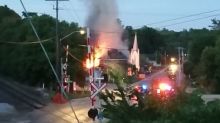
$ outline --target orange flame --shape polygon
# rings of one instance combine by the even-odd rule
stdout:
[[[86,60],[86,64],[85,62],[86,65],[85,65],[87,69],[89,69],[93,67],[98,67],[100,64],[100,59],[103,54],[101,49],[97,48],[94,50],[94,54],[91,55],[91,61],[88,57]]]
[[[109,41],[110,43],[112,36],[113,35],[108,36],[110,35],[106,35],[106,33],[100,33],[98,40],[95,45],[93,50],[93,54],[91,54],[91,59],[87,58],[85,62],[85,66],[88,70],[89,69],[93,67],[98,67],[100,64],[100,58],[106,54],[108,50],[105,48],[109,46],[107,45],[110,45]]]
[[[98,59],[93,59],[95,60],[91,59],[93,60],[87,59],[86,60],[86,68],[90,69],[90,68],[99,66],[100,62],[100,60]]]

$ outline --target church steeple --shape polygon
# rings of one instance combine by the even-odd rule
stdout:
[[[135,66],[139,72],[140,67],[139,58],[139,52],[137,40],[137,36],[135,32],[134,42],[133,47],[131,50],[130,56],[129,60],[130,64],[135,65]]]
[[[132,50],[136,50],[137,51],[138,50],[137,37],[136,33],[135,32],[134,42]]]

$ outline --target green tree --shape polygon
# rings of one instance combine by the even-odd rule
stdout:
[[[200,62],[200,58],[203,50],[204,48],[210,46],[214,46],[216,38],[215,36],[206,34],[207,35],[201,35],[197,37],[195,37],[195,40],[191,42],[189,50],[189,60],[194,64],[198,64]]]
[[[196,71],[199,77],[201,82],[202,82],[203,86],[208,87],[208,90],[215,93],[220,93],[220,85],[219,81],[220,81],[219,77],[220,71],[219,73],[220,65],[220,49],[219,40],[217,40],[216,45],[217,46],[212,47],[208,47],[204,49],[202,53],[200,63],[198,67],[200,69]]]
[[[122,35],[122,40],[127,41],[129,50],[133,47],[133,43],[134,39],[135,31],[132,27],[133,26],[126,26]]]
[[[220,28],[220,20],[214,19],[210,20],[212,21],[212,25],[210,27],[214,30],[219,30]]]
[[[105,108],[104,112],[104,116],[110,120],[109,123],[116,123],[114,122],[121,123],[158,123],[189,123],[193,122],[198,123],[215,122],[219,122],[220,120],[218,116],[220,113],[220,101],[213,101],[205,104],[201,97],[201,93],[195,92],[188,94],[184,92],[177,92],[175,96],[171,97],[167,100],[162,100],[162,98],[158,98],[158,95],[147,95],[143,98],[137,94],[138,100],[138,105],[131,105],[126,99],[126,95],[123,90],[124,89],[119,89],[121,94],[117,95],[122,97],[122,100],[114,101],[114,98],[111,98],[112,94],[107,91],[107,93],[101,95],[102,99],[106,102],[103,106]]]
[[[56,81],[51,69],[45,56],[39,44],[30,42],[37,42],[37,39],[27,19],[27,18],[22,19],[19,15],[5,6],[5,7],[0,6],[0,52],[0,73],[13,78],[24,83],[31,85],[38,85],[44,82],[48,85],[50,83]],[[46,50],[52,63],[55,64],[55,19],[48,15],[43,15],[39,16],[35,15],[31,17],[31,19],[41,39],[42,40],[49,39],[43,43]],[[68,43],[70,46],[70,52],[76,56],[79,60],[69,58],[69,71],[72,80],[81,80],[78,82],[82,83],[82,76],[78,76],[76,73],[81,72],[79,73],[85,74],[81,71],[83,70],[82,65],[81,61],[85,55],[85,49],[78,46],[80,44],[85,44],[85,37],[77,33],[75,33],[67,39],[60,43],[65,46]],[[72,32],[80,29],[77,23],[68,23],[64,21],[59,22],[59,27],[60,32],[59,37],[62,37]],[[65,52],[62,47],[62,56],[64,59]]]
[[[141,53],[153,53],[157,50],[159,50],[159,48],[164,46],[166,44],[163,41],[163,39],[159,32],[156,30],[145,26],[137,30],[137,38],[139,46],[140,52]]]
[[[186,76],[188,76],[192,75],[193,66],[192,62],[188,61],[186,61],[183,65],[183,71]]]

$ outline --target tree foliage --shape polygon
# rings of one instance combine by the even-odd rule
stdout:
[[[210,30],[204,29],[202,30],[191,30],[192,40],[189,44],[189,57],[187,62],[186,62],[184,66],[184,70],[185,74],[189,75],[199,83],[199,85],[207,91],[213,93],[220,93],[219,82],[219,77],[218,77],[220,69],[219,64],[220,63],[219,59],[220,55],[219,56],[220,49],[218,48],[219,42],[219,38],[218,33],[219,35],[219,30]],[[213,26],[217,26],[217,20],[215,20],[215,24],[213,21]]]
[[[140,53],[153,53],[158,50],[159,50],[159,47],[161,47],[165,45],[165,43],[163,41],[162,37],[158,31],[152,28],[150,28],[145,26],[137,30],[137,36],[139,43],[138,41],[139,45]]]
[[[214,19],[212,19],[212,25],[210,27],[214,30],[219,30],[220,28],[220,20]]]
[[[37,39],[27,19],[28,18],[22,18],[16,13],[5,6],[5,7],[1,6],[0,9],[0,59],[0,73],[13,78],[24,83],[31,85],[40,85],[43,81],[47,85],[56,81],[48,62],[39,44],[40,43],[30,43],[38,41]],[[35,15],[31,17],[31,20],[36,29],[41,40],[46,40],[43,44],[53,65],[55,64],[55,19],[48,15],[43,15],[39,16]],[[67,42],[70,46],[70,53],[75,55],[81,61],[85,53],[86,49],[78,46],[80,44],[85,44],[86,42],[83,35],[82,37],[79,33],[75,33],[60,43],[62,44],[61,48],[63,59],[65,55],[62,46],[65,46],[66,46]],[[75,73],[83,73],[82,63],[70,57],[69,58],[69,68],[68,73],[70,73],[73,80],[79,80],[76,82],[81,82],[84,76],[79,76]],[[81,30],[77,23],[68,23],[63,21],[59,23],[59,36],[60,38],[74,31]]]
[[[220,72],[219,63],[219,50],[217,41],[219,37],[220,31],[218,30],[219,26],[219,20],[213,18],[212,23],[212,30],[205,29],[193,29],[177,32],[165,29],[161,30],[158,30],[145,26],[135,30],[132,26],[126,26],[121,40],[128,42],[129,50],[132,47],[135,33],[137,33],[138,44],[141,54],[153,54],[152,56],[157,57],[158,63],[172,56],[178,56],[177,47],[182,47],[186,50],[183,52],[189,54],[188,60],[184,67],[185,74],[190,75],[199,81],[203,84],[209,84],[216,87],[215,85],[219,82],[219,70]],[[0,73],[10,76],[18,80],[32,85],[36,85],[42,82],[48,83],[56,81],[53,74],[39,44],[22,44],[24,41],[29,43],[37,40],[30,25],[25,17],[23,18],[6,6],[0,6],[0,60]],[[48,15],[43,15],[39,16],[35,13],[29,13],[32,14],[31,19],[38,33],[41,40],[52,39],[43,43],[53,64],[55,64],[55,19]],[[64,47],[68,43],[70,46],[70,53],[80,60],[85,56],[86,48],[80,47],[77,44],[86,44],[85,36],[81,36],[79,33],[75,33],[61,42]],[[85,72],[81,62],[78,61],[71,57],[69,57],[69,72],[72,80],[76,80],[83,86],[86,73]],[[72,32],[80,29],[77,23],[69,23],[65,21],[59,21],[59,37],[62,37]],[[62,56],[65,56],[63,48],[62,51]]]
[[[105,103],[103,106],[104,108],[104,116],[109,119],[110,119],[109,123],[151,123],[189,123],[193,122],[197,123],[216,122],[220,122],[220,118],[218,116],[220,113],[220,101],[213,101],[205,104],[201,97],[200,93],[196,92],[189,94],[182,92],[178,92],[175,96],[171,97],[167,100],[163,100],[157,96],[151,95],[147,95],[143,98],[142,96],[138,96],[138,105],[131,105],[128,101],[125,94],[121,88],[120,90],[121,95],[118,95],[122,97],[122,100],[116,100],[118,101],[113,100],[111,93],[102,94],[101,96]]]
[[[201,57],[200,64],[198,65],[199,69],[197,72],[198,76],[200,76],[200,81],[202,82],[203,86],[207,87],[208,91],[216,93],[220,93],[220,82],[219,84],[220,78],[219,79],[220,69],[220,50],[220,44],[218,39],[214,47],[206,47],[203,51]]]
[[[142,27],[138,29],[134,29],[130,26],[126,26],[125,29],[124,34],[122,36],[123,39],[127,39],[128,41],[128,46],[130,50],[133,46],[134,39],[135,33],[137,34],[138,46],[141,54],[151,54],[158,50],[159,50],[160,47],[164,47],[165,45],[165,43],[163,39],[161,34],[156,30],[152,28],[145,26]]]

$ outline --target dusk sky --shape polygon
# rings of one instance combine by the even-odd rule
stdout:
[[[116,0],[118,7],[119,11],[118,13],[123,25],[127,26],[130,25],[136,28],[142,27],[144,25],[151,27],[160,29],[164,27],[171,30],[180,31],[184,29],[195,28],[208,28],[209,25],[211,25],[211,19],[215,18],[220,20],[220,0]],[[86,4],[85,4],[87,0],[70,0],[68,1],[60,2],[60,6],[59,17],[60,20],[65,20],[69,22],[77,22],[81,26],[85,26],[85,23],[87,15],[87,8]],[[52,7],[55,6],[55,2],[51,1],[39,0],[23,0],[25,6],[28,11],[48,14],[55,17],[55,12]],[[0,5],[6,5],[10,8],[14,10],[20,15],[23,10],[21,5],[20,0],[0,0]],[[162,23],[161,21],[178,18],[195,14],[199,14],[197,13],[202,13],[198,15],[185,18],[178,19],[174,21],[170,21]],[[191,21],[186,23],[181,22]]]

